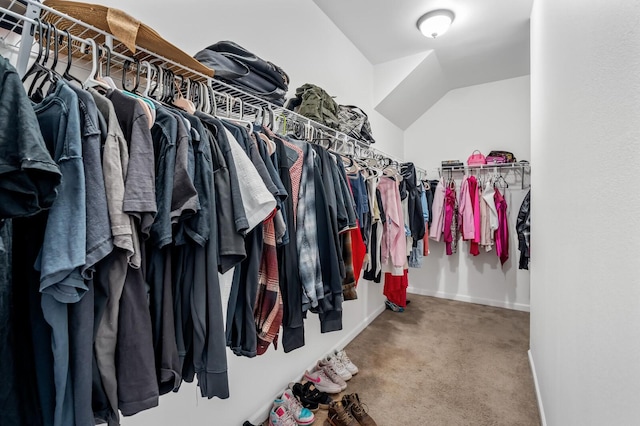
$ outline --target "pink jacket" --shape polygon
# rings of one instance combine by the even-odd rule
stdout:
[[[396,268],[403,268],[407,260],[407,256],[404,218],[400,194],[397,183],[393,180],[387,177],[382,177],[378,185],[381,195],[386,218],[386,222],[384,225],[382,240],[381,264],[386,264],[391,259],[392,265]]]
[[[458,202],[459,206],[458,213],[458,221],[460,225],[463,240],[473,240],[475,236],[475,224],[473,207],[469,191],[469,183],[467,179],[464,179],[462,183]]]

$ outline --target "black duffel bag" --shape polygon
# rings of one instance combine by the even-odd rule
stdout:
[[[284,104],[285,99],[288,88],[289,79],[286,73],[278,66],[257,56],[234,42],[228,41],[220,41],[204,49],[196,54],[194,58],[215,71],[214,77],[230,85],[262,99],[272,102],[280,106]]]

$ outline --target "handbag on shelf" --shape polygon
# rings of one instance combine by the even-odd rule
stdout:
[[[517,161],[513,153],[505,151],[491,151],[486,158],[487,164],[499,164],[512,163]]]
[[[487,164],[487,161],[485,156],[478,150],[474,150],[467,160],[467,165],[473,166],[478,165],[482,165]]]
[[[464,167],[464,163],[458,160],[443,160],[441,163],[441,168],[446,169],[451,169]]]

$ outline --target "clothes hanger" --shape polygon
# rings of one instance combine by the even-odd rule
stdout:
[[[149,130],[153,127],[156,117],[155,111],[156,107],[153,101],[138,94],[136,91],[140,83],[141,75],[141,67],[140,62],[136,59],[131,60],[126,59],[122,67],[122,75],[121,82],[123,90],[120,92],[129,97],[136,99],[143,109],[147,117]],[[136,75],[134,83],[134,87],[130,91],[127,87],[127,73],[133,61],[136,63]]]
[[[105,83],[112,90],[118,90],[114,80],[110,77],[111,63],[111,50],[109,46],[105,44],[101,46],[105,53],[106,61],[104,64],[105,69],[103,74],[102,69],[102,61],[100,64],[99,70],[96,79],[101,81]]]
[[[207,96],[209,103],[209,110],[206,112],[210,115],[216,116],[217,114],[217,103],[215,91],[211,85],[211,81],[208,81],[205,87],[207,91]]]
[[[162,85],[163,91],[162,89],[163,96],[162,101],[167,104],[170,104],[176,97],[175,90],[176,92],[175,78],[175,74],[171,70],[167,68],[163,68],[163,80]]]
[[[97,44],[92,38],[89,38],[84,41],[88,44],[92,51],[92,68],[87,79],[83,82],[83,87],[87,89],[90,88],[101,88],[105,90],[109,90],[110,88],[107,84],[97,79],[96,76],[99,70],[101,53]]]
[[[304,130],[305,140],[312,142],[314,139],[315,132],[315,128],[312,125],[310,120],[307,120],[304,125]]]
[[[37,81],[44,76],[49,78],[50,80],[54,79],[52,70],[46,67],[46,63],[48,62],[50,50],[50,45],[51,25],[47,23],[46,26],[46,31],[43,24],[39,21],[39,52],[35,62],[32,65],[32,66],[23,77],[22,80],[24,83],[29,76],[35,74],[27,93],[31,99],[34,95],[34,91]],[[40,92],[39,94],[41,100],[44,96]]]
[[[142,61],[141,63],[141,67],[145,67],[147,71],[146,74],[145,83],[145,87],[142,93],[143,98],[144,97],[149,97],[150,86],[152,82],[153,76],[153,69],[151,65],[148,61]]]
[[[77,82],[78,84],[82,85],[81,81],[70,73],[72,62],[73,53],[72,50],[72,40],[70,32],[66,29],[65,31],[67,39],[67,62],[65,70],[62,76],[64,80]]]
[[[201,81],[193,81],[189,80],[190,82],[189,100],[195,105],[197,111],[202,111],[204,102],[203,91],[203,87]]]
[[[55,69],[58,63],[58,30],[53,24],[47,24],[49,28],[47,32],[48,36],[46,42],[47,43],[45,56],[45,60],[43,62],[43,66],[50,71],[43,74],[43,77],[39,86],[35,90],[35,96],[40,99],[44,99],[44,88],[47,83],[50,83],[48,94],[54,89],[56,83],[61,76],[55,71]],[[53,50],[53,61],[51,65],[47,65],[48,60],[47,55]],[[34,79],[30,91],[31,92],[37,79]],[[51,46],[51,42],[53,42],[53,47]]]
[[[497,187],[503,189],[507,189],[509,186],[505,179],[502,175],[499,175],[494,182],[494,187]],[[503,186],[500,185],[501,182],[505,185]]]
[[[42,57],[44,49],[43,43],[44,43],[43,27],[43,23],[37,18],[35,20],[38,25],[38,35],[39,33],[38,42],[38,51],[37,56],[35,60],[27,71],[22,78],[23,84],[27,79],[28,77],[40,70],[40,61]]]
[[[176,90],[176,97],[172,100],[172,104],[177,107],[193,115],[196,111],[196,108],[192,101],[188,99],[183,96],[181,88],[185,81],[184,77],[180,75],[177,77],[181,79],[180,84],[179,85],[177,81],[173,80]]]

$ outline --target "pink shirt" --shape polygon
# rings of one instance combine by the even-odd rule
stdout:
[[[382,244],[381,263],[385,264],[391,260],[393,267],[402,269],[407,260],[407,256],[405,230],[405,225],[400,194],[396,181],[384,176],[380,180],[378,187],[380,191],[386,219],[382,239]]]
[[[475,176],[471,176],[468,180],[469,184],[469,190],[473,213],[474,229],[474,236],[472,237],[472,241],[470,245],[470,254],[477,256],[479,253],[479,244],[481,237],[480,233],[481,229],[480,224],[480,210],[479,187],[478,182]]]
[[[460,191],[458,219],[462,233],[462,238],[465,240],[473,240],[475,235],[475,225],[473,211],[473,206],[469,190],[470,186],[468,180],[464,179],[461,185]]]
[[[446,254],[451,256],[453,252],[452,248],[452,244],[454,237],[457,238],[452,231],[452,224],[456,202],[455,197],[456,197],[455,192],[451,187],[447,187],[445,191],[445,206],[444,235],[444,239],[446,246]]]
[[[498,215],[498,228],[495,233],[496,253],[500,259],[502,266],[509,259],[509,234],[507,212],[507,204],[505,199],[497,187],[495,189],[494,199]]]

